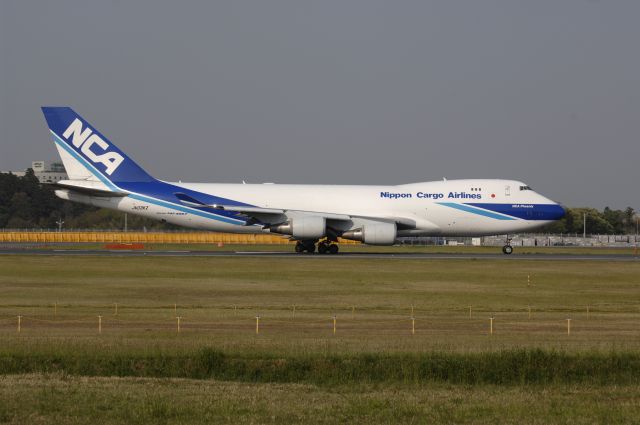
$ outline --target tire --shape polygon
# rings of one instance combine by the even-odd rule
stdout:
[[[330,254],[334,255],[338,253],[339,249],[338,245],[334,244],[330,244],[332,245],[329,245],[328,250],[329,254]]]
[[[326,244],[322,243],[319,243],[317,249],[319,254],[326,254],[329,248]]]
[[[509,245],[504,245],[506,246],[503,246],[502,250],[505,255],[509,255],[512,254],[513,250],[513,247]]]
[[[295,246],[295,251],[296,253],[300,253],[304,252],[304,247],[299,241]]]
[[[314,253],[316,248],[315,243],[312,241],[308,242],[303,242],[304,250],[311,254],[312,253]]]

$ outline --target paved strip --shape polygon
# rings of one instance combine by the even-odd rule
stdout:
[[[432,253],[409,253],[405,252],[391,253],[382,253],[368,252],[364,253],[352,252],[344,252],[337,255],[305,254],[297,254],[292,252],[278,251],[172,251],[118,250],[37,250],[15,249],[0,249],[0,255],[51,256],[75,256],[128,257],[246,257],[324,259],[396,259],[471,260],[503,260],[507,261],[520,260],[575,261],[603,261],[640,262],[640,257],[630,255],[614,254],[595,254],[591,255],[569,254],[514,254],[510,255],[498,254],[454,254]]]

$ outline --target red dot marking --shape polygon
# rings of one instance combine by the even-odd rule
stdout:
[[[494,198],[495,198],[496,195],[495,194],[491,194],[491,197]]]

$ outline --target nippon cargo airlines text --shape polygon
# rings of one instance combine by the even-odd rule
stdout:
[[[482,199],[482,194],[472,194],[464,192],[449,192],[446,196],[448,200],[449,199]],[[414,198],[414,193],[400,193],[384,192],[380,192],[380,198],[393,199],[409,199]],[[415,193],[415,198],[422,199],[430,199],[437,200],[445,198],[445,194],[443,193],[433,193],[421,192],[419,191]]]

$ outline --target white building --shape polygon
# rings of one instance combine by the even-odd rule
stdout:
[[[32,161],[32,168],[36,177],[40,183],[55,183],[58,181],[68,179],[68,176],[61,162],[37,161]],[[21,177],[25,175],[26,171],[2,171],[2,173],[11,173],[17,176]]]

